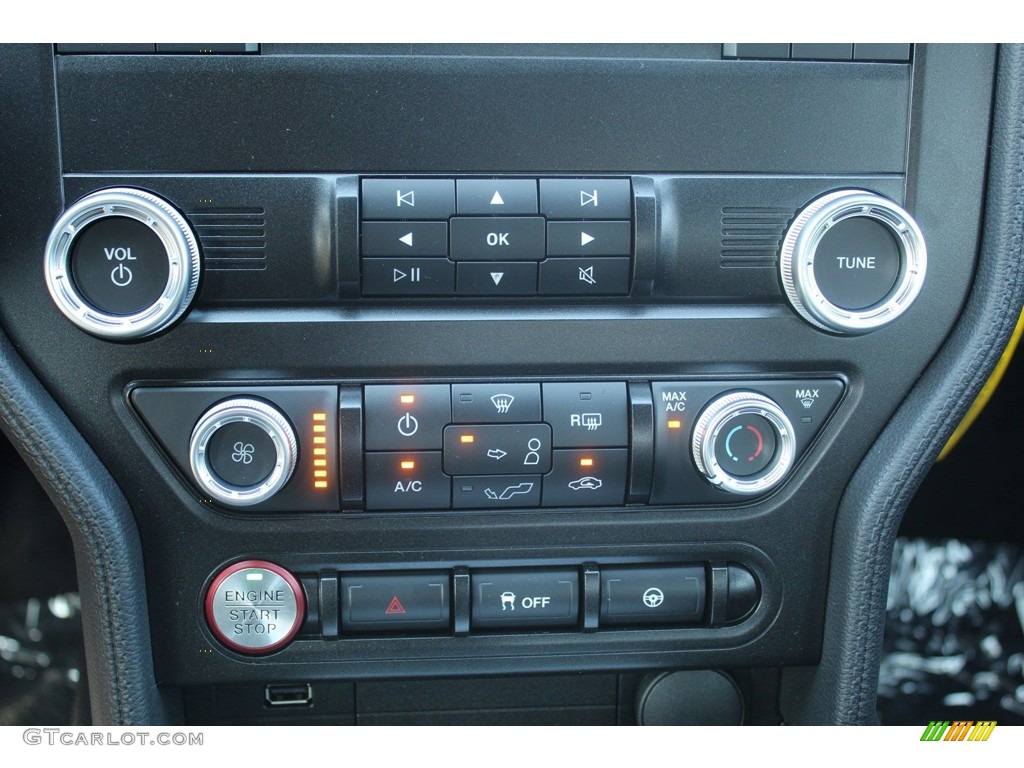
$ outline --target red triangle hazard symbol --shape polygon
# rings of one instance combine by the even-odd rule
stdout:
[[[405,614],[406,612],[398,597],[394,596],[391,601],[385,612],[387,614]]]

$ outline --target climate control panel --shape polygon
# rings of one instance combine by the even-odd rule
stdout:
[[[511,510],[734,503],[770,491],[785,481],[844,393],[844,380],[837,376],[761,380],[636,380],[361,383],[288,386],[135,387],[128,396],[136,411],[205,503],[256,512],[402,512],[459,510]]]

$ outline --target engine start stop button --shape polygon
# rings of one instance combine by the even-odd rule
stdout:
[[[211,630],[222,643],[233,650],[247,654],[265,654],[284,647],[295,637],[304,619],[306,606],[302,587],[292,574],[280,566],[266,561],[253,560],[237,563],[228,567],[215,578],[208,591],[205,603],[206,618]]]

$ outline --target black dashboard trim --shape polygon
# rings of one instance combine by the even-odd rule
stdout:
[[[791,723],[867,724],[877,722],[876,695],[893,543],[905,509],[946,442],[978,394],[1003,351],[1016,324],[1024,297],[1024,45],[1001,45],[999,50],[982,239],[975,281],[963,314],[938,354],[902,404],[855,473],[840,503],[834,533],[822,657],[819,668],[783,674],[783,712]]]

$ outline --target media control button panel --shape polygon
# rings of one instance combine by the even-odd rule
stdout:
[[[182,472],[194,482],[203,501],[256,512],[341,511],[393,512],[551,508],[580,509],[645,505],[722,505],[768,493],[789,478],[795,466],[842,397],[845,382],[837,377],[769,379],[429,382],[262,386],[136,387],[129,399]]]
[[[483,179],[396,179],[364,178],[361,183],[360,246],[363,296],[528,296],[629,295],[634,254],[633,193],[630,178],[531,179],[513,178]]]

